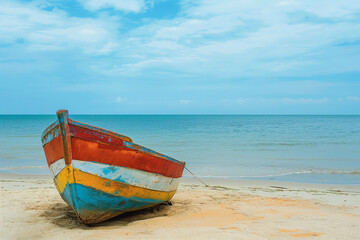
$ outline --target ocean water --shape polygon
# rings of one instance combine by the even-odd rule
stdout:
[[[243,179],[255,179],[315,183],[340,184],[355,184],[360,185],[360,116],[289,116],[267,115],[70,115],[73,119],[117,132],[130,137],[134,142],[175,158],[186,162],[189,169],[200,177]],[[55,115],[0,115],[0,173],[49,174],[40,139],[43,130],[57,119]],[[184,176],[191,176],[185,170]]]

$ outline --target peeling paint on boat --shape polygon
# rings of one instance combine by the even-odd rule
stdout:
[[[176,190],[180,182],[180,178],[175,178],[165,177],[161,175],[138,170],[124,167],[112,166],[112,165],[81,161],[73,159],[71,165],[75,168],[80,170],[80,171],[88,173],[112,180],[140,187],[145,188],[161,191],[172,191]]]
[[[68,118],[67,110],[61,110],[57,112],[58,120],[49,126],[42,135],[42,142],[50,171],[54,179],[55,185],[61,196],[73,209],[83,224],[90,224],[103,221],[125,212],[149,207],[171,199],[174,195],[180,182],[185,163],[136,144],[128,137],[123,135],[75,121]]]

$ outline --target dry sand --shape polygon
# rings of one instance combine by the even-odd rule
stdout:
[[[48,176],[0,174],[0,195],[1,239],[84,239],[88,240],[99,239],[248,239],[360,239],[360,186],[321,185],[275,182],[271,181],[223,180],[205,179],[212,187],[199,186],[193,179],[184,179],[171,205],[164,204],[153,208],[125,214],[111,220],[90,227],[81,224],[71,209],[60,197]]]

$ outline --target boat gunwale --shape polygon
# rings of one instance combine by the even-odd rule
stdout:
[[[101,128],[84,123],[74,120],[69,118],[68,120],[69,124],[75,125],[75,126],[93,131],[97,132],[114,137],[120,139],[124,142],[124,147],[130,148],[131,149],[137,151],[157,157],[165,159],[185,166],[185,162],[178,160],[145,147],[135,143],[128,137],[124,135]],[[42,139],[52,130],[59,124],[59,121],[57,120],[44,130],[43,134],[42,135]],[[100,143],[109,145],[116,146],[116,145],[110,143],[100,142]],[[93,140],[87,139],[83,140],[98,142]],[[123,138],[127,138],[131,141],[127,141]],[[46,144],[42,146],[44,147]],[[82,139],[84,138],[79,138]]]
[[[79,127],[94,131],[102,133],[128,142],[133,142],[131,138],[127,136],[111,131],[107,130],[103,128],[98,127],[88,124],[78,121],[74,120],[69,118],[68,120],[69,124],[72,124]]]
[[[41,136],[41,140],[43,140],[44,137],[59,124],[59,122],[57,119],[56,121],[49,125],[43,132]]]
[[[178,160],[163,154],[157,152],[148,148],[142,146],[138,144],[131,142],[124,141],[126,145],[124,146],[115,145],[111,143],[98,141],[98,140],[89,139],[78,137],[74,137],[77,139],[86,140],[84,141],[94,142],[106,145],[122,148],[122,147],[126,147],[131,149],[132,150],[141,152],[152,156],[161,158],[167,160],[177,163],[181,165],[185,165],[186,163],[182,161]],[[136,147],[129,147],[129,145],[127,144],[138,146]]]

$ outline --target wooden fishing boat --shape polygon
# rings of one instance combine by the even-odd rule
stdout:
[[[64,201],[68,203],[73,209],[82,223],[91,224],[103,221],[125,212],[146,208],[170,200],[174,195],[180,182],[185,163],[133,143],[130,138],[107,130],[69,119],[67,110],[58,110],[57,115],[57,121],[50,125],[43,133],[42,142],[47,161],[56,187]]]

